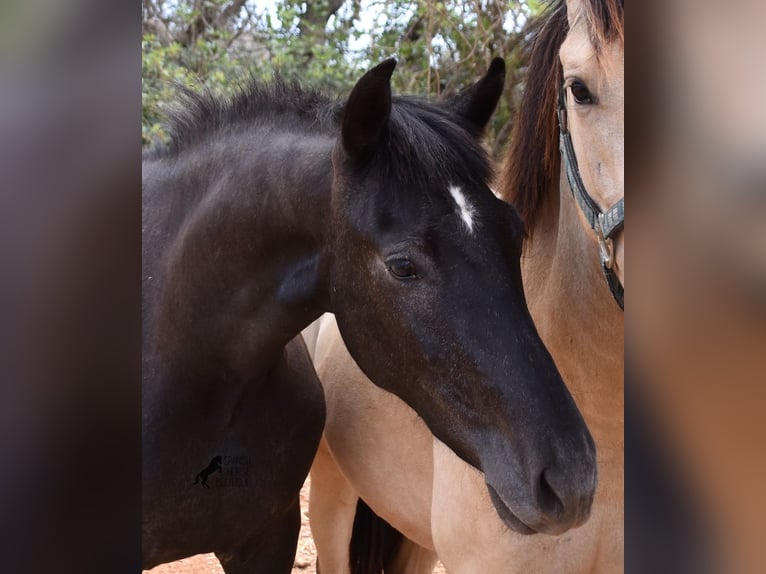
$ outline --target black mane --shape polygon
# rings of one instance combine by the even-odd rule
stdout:
[[[252,78],[244,85],[239,86],[231,97],[216,96],[208,87],[198,92],[183,86],[178,86],[178,97],[172,108],[168,110],[165,126],[170,136],[169,144],[155,146],[147,152],[149,157],[159,157],[173,155],[213,135],[234,127],[251,126],[265,120],[278,121],[283,125],[294,124],[304,129],[325,130],[336,123],[340,104],[315,89],[305,88],[296,81],[289,81],[276,75],[272,82],[266,83]]]
[[[339,132],[345,99],[332,98],[316,89],[304,87],[296,81],[289,81],[277,76],[273,81],[266,83],[252,79],[228,98],[216,96],[208,89],[198,92],[180,86],[178,100],[168,114],[166,128],[170,135],[170,143],[153,147],[144,154],[146,159],[173,156],[196,144],[228,131],[271,125],[298,133],[320,133],[335,134]],[[436,104],[417,97],[399,96],[393,98],[387,143],[378,150],[376,162],[386,176],[426,188],[437,179],[486,185],[494,174],[484,149],[449,108],[449,102]]]

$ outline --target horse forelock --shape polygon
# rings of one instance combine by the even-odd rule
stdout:
[[[387,139],[380,148],[377,158],[389,175],[402,184],[401,189],[419,189],[426,193],[432,190],[447,197],[449,184],[456,183],[464,184],[470,188],[488,185],[493,175],[492,168],[487,152],[476,138],[469,133],[447,109],[418,98],[400,97],[394,98]]]
[[[569,30],[565,0],[556,0],[550,4],[543,14],[531,24],[533,35],[526,48],[528,57],[526,85],[516,120],[508,157],[504,165],[499,190],[500,196],[516,208],[524,223],[527,233],[531,233],[545,199],[553,192],[558,181],[560,165],[557,101],[562,72],[559,56],[559,51]],[[598,56],[607,44],[616,41],[624,43],[624,0],[581,0],[581,17],[586,20],[593,45]]]
[[[597,54],[601,53],[604,47],[612,42],[617,41],[624,43],[624,0],[582,0],[580,16],[585,18],[590,34],[591,41],[596,50]]]

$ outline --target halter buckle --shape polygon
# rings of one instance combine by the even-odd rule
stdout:
[[[614,261],[614,243],[612,237],[604,237],[603,227],[604,213],[598,213],[598,223],[596,231],[599,245],[600,256],[603,267],[610,270],[612,269]]]

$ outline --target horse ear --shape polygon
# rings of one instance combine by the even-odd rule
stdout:
[[[352,90],[344,109],[342,125],[342,140],[344,148],[348,155],[358,163],[362,163],[368,160],[385,133],[390,115],[391,103],[391,92],[390,79],[396,64],[396,59],[388,59],[373,68],[361,77]]]
[[[505,61],[501,58],[494,58],[485,76],[473,85],[447,101],[447,107],[466,121],[468,129],[476,136],[482,135],[497,105],[503,90],[505,81]]]

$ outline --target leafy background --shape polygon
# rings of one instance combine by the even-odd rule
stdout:
[[[497,157],[502,152],[512,129],[511,117],[519,102],[524,63],[522,44],[532,18],[542,10],[541,1],[465,0],[440,1],[432,0],[319,0],[310,2],[251,0],[144,0],[142,7],[142,139],[144,146],[167,138],[162,122],[163,108],[173,101],[176,84],[199,88],[203,84],[216,93],[228,95],[251,76],[268,80],[277,69],[283,76],[299,78],[303,82],[324,87],[329,93],[345,94],[363,72],[381,60],[395,55],[399,63],[392,80],[395,92],[436,98],[449,96],[482,76],[493,56],[504,56],[508,69],[506,91],[490,126],[489,140]]]

